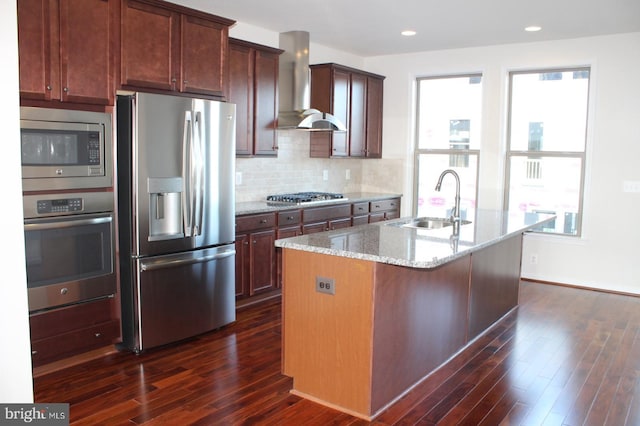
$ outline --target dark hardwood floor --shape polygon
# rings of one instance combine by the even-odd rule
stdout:
[[[640,425],[640,298],[536,283],[522,282],[520,306],[480,338],[377,417],[374,425],[499,425]],[[181,344],[149,351],[137,356],[130,353],[118,353],[34,378],[35,402],[70,402],[71,424],[104,425],[118,424],[221,425],[250,424],[273,425],[361,425],[367,422],[289,394],[291,379],[280,374],[281,334],[280,301],[274,300],[240,310],[235,324]]]

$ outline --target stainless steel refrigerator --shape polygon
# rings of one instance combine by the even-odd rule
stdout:
[[[123,334],[123,346],[136,352],[188,338],[220,327],[235,321],[235,252],[234,248],[235,204],[234,182],[235,154],[235,104],[158,94],[135,93],[130,95],[119,95],[116,104],[117,126],[118,224]]]

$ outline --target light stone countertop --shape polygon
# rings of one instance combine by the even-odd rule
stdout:
[[[360,192],[356,193],[344,193],[344,198],[339,201],[334,201],[322,202],[305,205],[289,205],[273,204],[266,202],[266,196],[264,201],[259,201],[239,202],[235,204],[236,216],[251,214],[267,213],[272,212],[295,209],[326,206],[335,204],[346,203],[362,202],[401,197],[401,194],[391,193],[371,193]]]
[[[277,240],[274,244],[279,247],[390,264],[415,268],[434,268],[515,235],[524,232],[553,219],[554,215],[494,210],[478,210],[471,224],[461,225],[458,239],[452,237],[452,227],[436,229],[419,229],[401,226],[410,222],[413,218],[404,218],[383,222]]]

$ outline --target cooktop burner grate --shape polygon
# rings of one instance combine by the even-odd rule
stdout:
[[[315,192],[299,192],[297,193],[279,194],[267,196],[267,201],[272,203],[297,205],[298,204],[305,204],[347,200],[341,193]]]

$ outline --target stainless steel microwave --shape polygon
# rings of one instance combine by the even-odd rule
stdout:
[[[61,190],[95,188],[107,188],[113,186],[112,131],[111,114],[107,113],[31,107],[21,107],[20,124],[22,175],[23,191]]]

